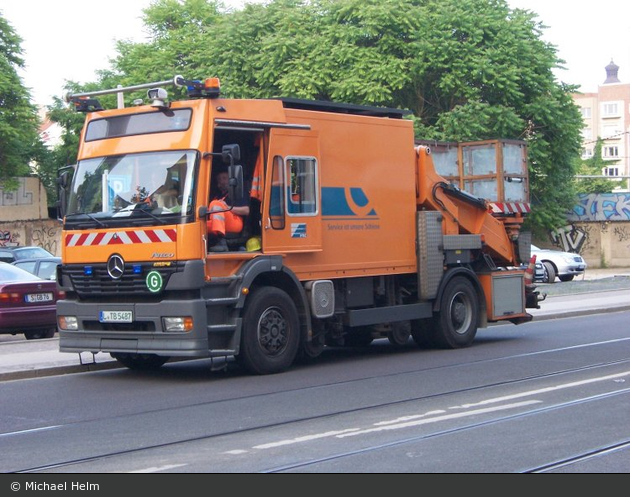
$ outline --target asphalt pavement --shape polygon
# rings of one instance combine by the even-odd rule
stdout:
[[[630,310],[630,268],[609,268],[607,269],[588,269],[586,273],[570,282],[537,285],[538,292],[547,294],[546,299],[540,303],[540,309],[528,309],[534,321],[625,310]],[[0,381],[94,371],[122,367],[107,354],[103,353],[94,354],[85,352],[81,354],[58,352],[58,338],[35,340],[0,336]]]

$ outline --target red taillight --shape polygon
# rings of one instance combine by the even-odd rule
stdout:
[[[0,304],[8,304],[21,303],[22,301],[22,294],[13,292],[4,292],[0,293]]]
[[[66,297],[66,292],[64,291],[59,290],[57,293],[57,298],[60,299],[65,299]]]

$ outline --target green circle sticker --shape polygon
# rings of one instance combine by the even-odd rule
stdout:
[[[163,284],[163,280],[161,274],[157,271],[152,271],[147,274],[146,281],[147,288],[153,293],[159,292],[162,288]]]

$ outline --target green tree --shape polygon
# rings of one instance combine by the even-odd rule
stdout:
[[[617,161],[608,161],[604,160],[602,155],[603,141],[600,137],[598,137],[591,157],[580,161],[577,172],[577,176],[586,176],[582,178],[576,178],[576,191],[578,194],[601,193],[610,193],[619,183],[606,178],[587,177],[590,176],[602,176],[604,169],[617,163]]]
[[[38,133],[38,120],[36,108],[30,103],[30,92],[23,84],[17,71],[25,65],[22,57],[21,40],[7,20],[0,13],[0,181],[5,189],[11,190],[17,187],[16,177],[31,174],[29,163],[43,153]]]
[[[265,5],[247,5],[240,11],[228,12],[220,2],[209,0],[158,0],[145,10],[144,21],[151,38],[145,43],[120,42],[110,68],[101,73],[100,86],[112,87],[166,79],[180,73],[188,77],[220,76],[225,96],[242,98],[299,97],[411,109],[418,138],[452,141],[478,140],[495,138],[527,140],[529,146],[531,197],[535,213],[528,219],[533,227],[549,229],[561,225],[575,198],[573,179],[580,151],[581,116],[570,95],[577,88],[557,82],[552,71],[563,63],[554,47],[541,39],[544,27],[533,12],[510,8],[505,0],[274,0]]]

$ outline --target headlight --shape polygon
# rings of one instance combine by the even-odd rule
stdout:
[[[185,317],[166,317],[162,318],[163,326],[164,331],[169,332],[190,332],[193,328],[193,321],[192,317],[187,316]]]
[[[78,321],[76,316],[58,316],[58,325],[61,330],[68,331],[78,331]]]

